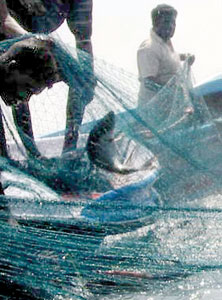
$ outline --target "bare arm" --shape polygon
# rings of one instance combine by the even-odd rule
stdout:
[[[6,34],[4,35],[9,38],[12,37],[25,34],[27,33],[27,31],[23,29],[9,13],[6,2],[5,0],[1,0],[0,3],[0,33]]]
[[[146,88],[152,91],[157,92],[164,86],[159,82],[157,78],[153,76],[149,76],[149,77],[144,78],[144,84]]]

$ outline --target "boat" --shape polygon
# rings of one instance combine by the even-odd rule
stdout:
[[[87,177],[92,165],[86,154],[86,149],[82,148],[75,152],[70,153],[67,157],[57,158],[58,153],[53,153],[52,164],[49,159],[46,165],[47,175],[51,167],[51,175],[45,182],[48,186],[60,193],[52,200],[48,192],[44,198],[36,199],[36,194],[45,194],[38,191],[39,187],[35,183],[31,193],[37,201],[33,202],[33,207],[28,204],[29,210],[18,209],[19,213],[15,209],[19,203],[23,203],[20,198],[18,201],[12,200],[17,203],[12,210],[15,217],[23,223],[45,226],[49,223],[56,228],[59,223],[59,227],[78,229],[88,226],[89,230],[99,224],[106,227],[106,231],[119,232],[134,228],[152,220],[152,212],[154,207],[160,207],[173,195],[177,198],[179,192],[189,194],[187,187],[190,183],[190,177],[188,176],[179,182],[175,179],[182,174],[187,165],[192,165],[191,173],[195,173],[193,169],[197,169],[197,175],[192,175],[193,183],[196,176],[200,176],[200,170],[206,174],[205,162],[211,160],[215,156],[210,167],[211,174],[218,174],[221,167],[216,156],[221,154],[215,151],[215,145],[218,146],[218,134],[214,122],[210,122],[195,124],[191,124],[185,130],[179,126],[165,137],[160,134],[147,136],[146,132],[143,146],[135,147],[135,142],[124,136],[115,141],[115,147],[121,148],[121,154],[125,152],[125,157],[120,157],[127,167],[126,161],[130,157],[130,164],[140,164],[137,172],[122,175],[104,170],[99,167],[92,177]],[[218,94],[221,77],[217,77],[194,88],[194,94],[198,97],[207,97],[211,95],[211,103]],[[62,142],[61,133],[59,132],[52,137],[43,137],[38,140],[38,146],[44,154],[47,154],[47,147],[50,143],[54,145],[53,149],[58,149]],[[67,185],[64,172],[59,180],[60,164],[66,168],[68,164],[74,170],[77,162],[77,173],[80,167],[85,171],[81,173],[87,183],[86,185],[82,179],[77,180],[76,173],[69,169]],[[87,133],[108,116],[106,116],[101,120],[83,124],[81,131],[82,135],[82,144],[87,144]],[[36,170],[34,165],[30,164],[31,175],[44,181],[44,175],[43,164],[40,169]],[[184,141],[188,141],[188,147],[192,144],[192,148],[198,147],[198,160],[195,152],[183,153]],[[154,170],[150,167],[144,170],[139,169],[146,162],[156,157]],[[118,127],[118,120],[123,119],[125,112],[116,116],[117,121],[114,125]],[[15,185],[7,179],[5,185],[13,186],[16,191]],[[101,177],[101,182],[92,188],[93,181],[98,181]],[[199,148],[206,149],[204,145],[208,145],[208,151],[199,152]],[[113,151],[114,140],[108,146]],[[76,181],[73,191],[70,183]],[[43,209],[42,200],[50,198],[45,203]],[[191,183],[190,191],[192,195],[194,188]],[[195,127],[195,140],[192,139]],[[205,178],[203,182],[212,182]],[[26,196],[27,203],[31,201]],[[141,162],[137,159],[142,156]],[[99,128],[104,128],[102,123]],[[200,184],[199,189],[204,188]],[[115,213],[118,206],[118,214]],[[136,112],[131,110],[132,115]],[[79,164],[82,159],[83,165]],[[169,168],[170,170],[170,181],[169,178]],[[143,138],[144,133],[140,133]],[[58,168],[58,172],[53,171]]]
[[[159,176],[159,165],[156,159],[142,146],[135,148],[134,141],[128,141],[124,159],[126,163],[120,163],[116,149],[117,143],[112,139],[107,143],[106,138],[112,136],[115,121],[110,128],[106,123],[109,118],[110,112],[94,127],[89,135],[86,149],[79,149],[62,157],[49,158],[39,164],[31,161],[12,161],[2,175],[2,182],[6,196],[5,202],[9,205],[12,218],[20,224],[33,227],[61,229],[78,232],[83,230],[94,231],[98,225],[106,232],[118,233],[135,228],[152,221],[152,215],[153,209],[161,205],[161,198],[153,187]],[[67,182],[63,172],[60,176],[63,166],[67,174]],[[43,141],[40,147],[44,148],[44,142],[47,146],[47,141]],[[93,186],[93,180],[98,184]],[[118,214],[115,213],[118,207]],[[123,159],[121,154],[119,159]],[[98,164],[94,157],[98,160]]]

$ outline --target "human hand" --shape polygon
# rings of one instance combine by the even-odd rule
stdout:
[[[190,66],[194,63],[195,59],[195,56],[190,54],[188,54],[187,61],[189,66]]]
[[[187,54],[180,54],[180,59],[181,61],[185,61],[185,60],[187,61],[189,66],[190,66],[194,63],[195,59],[195,56],[189,53],[185,53]]]

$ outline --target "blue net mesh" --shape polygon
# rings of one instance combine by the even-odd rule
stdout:
[[[88,103],[91,91],[89,60],[85,53],[78,53],[79,61],[76,51],[56,42],[53,50],[63,72],[64,83],[57,83],[53,89],[33,97],[30,102],[33,129],[36,144],[43,157],[38,159],[28,156],[12,120],[11,109],[1,103],[10,158],[0,158],[1,179],[5,193],[1,198],[0,223],[0,267],[1,299],[148,299],[166,299],[172,297],[183,299],[203,296],[221,290],[221,201],[221,173],[222,169],[220,123],[218,111],[212,104],[213,92],[206,96],[207,101],[191,87],[189,69],[185,63],[182,71],[142,106],[137,106],[139,84],[136,76],[96,58],[94,62],[96,84],[93,100]],[[66,122],[68,87],[76,97],[87,103],[82,124],[79,130],[78,147],[62,154]],[[1,50],[7,49],[16,40],[10,40],[0,43]]]

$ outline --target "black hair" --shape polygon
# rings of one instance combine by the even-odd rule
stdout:
[[[30,70],[32,77],[36,80],[43,81],[50,80],[54,81],[54,74],[52,66],[52,55],[50,51],[52,47],[53,41],[50,39],[44,39],[32,38],[29,43],[23,45],[25,46],[19,46],[14,53],[12,57],[16,63],[16,67],[23,71]]]
[[[1,64],[9,64],[12,68],[16,68],[23,72],[28,72],[35,80],[40,81],[55,81],[55,74],[53,66],[53,55],[51,51],[54,44],[53,40],[49,38],[44,38],[32,37],[22,41],[17,44],[13,45],[9,51],[7,51],[2,55]]]
[[[29,74],[33,79],[41,84],[42,82],[42,86],[46,85],[50,85],[58,81],[57,71],[57,65],[51,50],[54,46],[54,41],[50,38],[45,38],[31,37],[31,38],[24,40],[14,44],[1,56],[0,67],[4,69],[6,64],[9,73],[11,70],[16,69],[25,74]],[[1,90],[1,96],[4,101],[7,105],[10,105],[17,102],[17,100],[21,98],[17,91],[17,85],[12,85],[6,81],[5,81],[4,85]],[[32,92],[27,90],[25,94],[27,97],[32,95]]]
[[[152,24],[155,25],[158,21],[160,17],[169,15],[170,16],[177,16],[177,10],[173,7],[169,5],[165,4],[160,4],[151,11]]]

